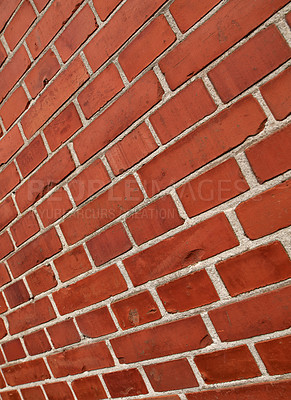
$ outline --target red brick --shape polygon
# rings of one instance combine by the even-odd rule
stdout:
[[[210,311],[209,315],[222,341],[233,341],[248,338],[286,329],[290,326],[290,300],[291,288],[288,287],[277,290],[231,304],[225,306],[215,310]]]
[[[5,257],[11,252],[14,250],[14,247],[9,235],[7,231],[4,231],[6,232],[1,235],[0,236],[0,259],[4,258]]]
[[[59,70],[60,66],[58,61],[54,53],[49,49],[40,60],[36,63],[34,67],[30,69],[25,79],[25,83],[32,98],[35,98],[42,90]]]
[[[145,291],[132,296],[126,298],[116,302],[111,305],[112,309],[115,314],[122,329],[127,329],[147,323],[161,318],[161,314],[157,305],[149,292]]]
[[[151,115],[150,120],[162,143],[165,143],[180,134],[180,133],[206,116],[211,114],[215,111],[217,107],[207,90],[202,80],[199,79],[193,82]]]
[[[0,43],[0,67],[3,64],[7,57],[7,54],[5,49],[1,41]]]
[[[74,398],[70,389],[67,383],[65,382],[57,382],[53,383],[50,383],[43,385],[43,387],[47,395],[49,400],[58,400],[60,399],[65,400],[73,400]]]
[[[279,32],[277,28],[273,25],[264,30],[258,34],[232,53],[215,67],[208,74],[222,100],[226,103],[260,80],[278,67],[290,58],[291,52],[289,47]]]
[[[63,26],[77,9],[83,1],[75,0],[65,1],[57,0],[51,5],[28,36],[26,40],[28,46],[33,58],[36,58],[49,43],[57,33]]]
[[[84,52],[94,72],[117,51],[165,2],[165,0],[153,0],[150,2],[140,2],[140,0],[128,0],[111,19],[97,34],[85,48]]]
[[[43,140],[39,134],[28,146],[24,148],[16,159],[18,166],[24,178],[31,173],[47,156],[47,151],[43,142]]]
[[[144,158],[158,147],[149,129],[145,123],[143,123],[132,131],[121,140],[119,141],[107,151],[106,156],[109,163],[114,174],[118,175],[125,171],[138,162]]]
[[[216,265],[216,267],[221,277],[231,296],[235,296],[242,293],[253,290],[257,288],[282,281],[291,277],[291,270],[290,272],[291,262],[280,242],[273,242],[273,243],[251,250],[221,262]]]
[[[22,345],[20,339],[13,339],[15,340],[11,340],[5,343],[3,343],[2,347],[8,362],[27,357],[25,353]]]
[[[201,270],[170,282],[158,287],[157,291],[167,311],[171,313],[181,312],[208,304],[219,300],[219,297],[206,271],[205,270]]]
[[[161,363],[157,364],[148,365],[144,367],[146,373],[155,391],[160,392],[172,390],[176,390],[194,387],[198,386],[198,384],[194,374],[189,364],[186,359],[180,359]]]
[[[3,293],[1,291],[0,296],[0,314],[1,314],[7,311],[8,308],[4,299]]]
[[[21,212],[22,212],[41,198],[60,182],[75,169],[75,165],[73,161],[70,153],[67,147],[64,147],[47,162],[18,189],[16,193],[16,200]]]
[[[131,215],[126,221],[136,243],[139,245],[164,233],[182,224],[184,221],[179,215],[177,208],[171,196],[165,196],[152,203],[139,211]]]
[[[269,340],[262,342],[256,344],[256,348],[266,367],[269,374],[272,375],[286,374],[291,372],[291,364],[289,355],[291,350],[291,336],[286,336],[280,338]]]
[[[30,296],[22,279],[19,281],[13,282],[12,284],[7,287],[4,291],[6,297],[10,308],[13,308],[29,300]]]
[[[3,319],[0,319],[0,339],[1,339],[7,335],[7,333],[5,325]]]
[[[62,282],[66,281],[79,275],[91,269],[92,267],[83,247],[79,246],[72,250],[62,255],[58,258],[53,261],[57,270],[60,278]]]
[[[51,224],[60,218],[69,211],[73,207],[68,195],[64,188],[60,188],[60,189],[53,193],[50,197],[46,199],[37,207],[37,211],[45,227],[49,226]]]
[[[18,392],[14,390],[9,391],[3,392],[2,391],[1,396],[2,400],[21,400],[20,396]]]
[[[5,65],[0,73],[1,86],[0,89],[0,104],[8,93],[29,67],[31,62],[27,53],[23,45],[16,52],[10,61]],[[2,13],[2,7],[1,10]]]
[[[22,86],[21,86],[15,90],[2,107],[0,111],[0,115],[7,130],[11,126],[29,105],[29,101]]]
[[[43,353],[47,351],[51,350],[51,346],[44,331],[45,330],[39,330],[28,335],[24,336],[24,342],[29,354],[30,355],[34,355]]]
[[[10,257],[8,261],[9,266],[14,277],[17,277],[59,252],[62,248],[62,245],[58,236],[54,228],[39,236],[20,250]]]
[[[11,222],[17,215],[17,211],[15,207],[14,203],[11,197],[7,197],[0,205],[0,230],[1,230]]]
[[[75,213],[60,224],[61,228],[66,239],[69,244],[75,243],[86,236],[101,228],[138,204],[143,200],[143,195],[134,177],[131,175],[120,181],[98,197],[80,209]]]
[[[9,385],[14,386],[20,385],[28,383],[35,382],[43,380],[50,378],[50,375],[44,362],[41,358],[29,361],[3,368],[3,372],[6,380]]]
[[[55,318],[56,316],[50,301],[47,297],[43,298],[16,310],[7,315],[7,319],[9,324],[9,330],[12,335],[20,332],[24,331],[33,327],[49,321]]]
[[[34,4],[35,4],[39,12],[41,12],[49,1],[50,0],[34,0]]]
[[[0,174],[0,199],[1,199],[8,193],[20,182],[20,178],[15,165],[12,161]]]
[[[46,89],[42,95],[37,100],[28,110],[21,121],[24,132],[27,138],[30,138],[57,110],[62,104],[66,102],[69,97],[87,80],[89,75],[80,57],[76,57],[72,62],[67,69],[62,72]]]
[[[197,215],[229,200],[248,190],[249,187],[238,165],[234,158],[231,158],[226,161],[211,169],[188,182],[178,188],[177,192],[188,215],[192,217]]]
[[[36,18],[36,15],[34,11],[32,6],[28,0],[25,0],[12,19],[9,23],[5,31],[4,35],[10,49],[13,50]]]
[[[176,0],[170,7],[170,11],[181,31],[184,33],[192,26],[196,23],[205,15],[215,6],[221,1],[219,0],[205,0],[202,2],[199,0]]]
[[[113,366],[114,364],[113,360],[105,342],[99,342],[64,351],[60,353],[49,356],[47,358],[49,364],[54,376],[57,378],[69,375],[79,374],[84,372]]]
[[[186,267],[191,264],[195,264],[200,261],[206,259],[238,245],[238,241],[224,214],[220,214],[213,217],[160,242],[151,247],[124,260],[125,267],[134,285],[137,286],[151,280],[155,279]],[[210,241],[208,237],[215,237],[216,241]]]
[[[87,4],[76,16],[70,23],[56,41],[55,45],[63,61],[66,62],[72,55],[86,40],[98,27],[98,26],[93,13]]]
[[[291,125],[288,126],[280,130],[274,134],[257,143],[246,150],[246,155],[259,182],[262,183],[289,170],[291,166],[290,156],[291,152]]]
[[[229,388],[216,389],[207,391],[202,391],[191,394],[187,394],[188,400],[246,400],[244,399],[253,400],[272,400],[276,398],[283,400],[289,400],[290,396],[290,391],[291,385],[290,381],[281,380],[276,382],[277,381],[249,385]]]
[[[63,288],[53,294],[54,299],[60,313],[62,315],[69,313],[76,310],[84,308],[90,305],[95,304],[121,292],[125,291],[128,288],[124,279],[116,265],[114,265],[107,268],[85,278],[65,288]]]
[[[165,150],[150,161],[139,170],[139,174],[149,196],[152,196],[172,184],[178,181],[221,155],[234,148],[245,141],[247,137],[252,136],[263,130],[266,121],[266,117],[256,100],[252,96],[247,96],[208,121]],[[228,134],[231,130],[232,134]]]
[[[107,396],[105,392],[101,382],[98,376],[88,376],[90,377],[81,378],[76,380],[72,382],[72,387],[77,396],[78,400],[86,400],[90,399],[94,400],[105,399]]]
[[[210,63],[247,35],[282,7],[289,2],[286,0],[279,0],[275,2],[272,0],[259,0],[255,2],[251,2],[248,0],[231,0],[217,11],[214,15],[192,33],[180,44],[169,53],[160,63],[161,70],[165,75],[171,89],[175,89]]]
[[[242,203],[236,208],[236,212],[239,219],[247,236],[252,239],[256,239],[289,226],[291,222],[290,195],[291,185],[291,179],[270,189]]]
[[[58,348],[66,346],[80,341],[80,337],[75,326],[74,322],[70,319],[71,320],[66,320],[56,324],[47,328],[47,330],[51,338],[53,344],[55,348]]]
[[[284,71],[276,76],[275,78],[263,85],[260,89],[263,96],[274,116],[278,120],[282,120],[289,116],[291,112],[291,97],[290,93],[291,89],[291,68],[289,67]]]
[[[210,384],[245,379],[256,377],[261,375],[260,371],[256,363],[247,346],[243,345],[238,347],[222,350],[211,353],[198,355],[194,359],[195,362],[206,384]]]
[[[61,144],[65,142],[78,130],[82,127],[82,124],[78,113],[74,104],[70,103],[57,117],[44,128],[44,134],[52,151],[56,150]]]
[[[119,72],[114,64],[110,64],[107,68],[98,75],[81,93],[78,97],[78,100],[86,118],[89,119],[93,114],[99,110],[119,92],[123,89],[124,85],[120,76]]]
[[[23,243],[39,231],[39,225],[36,218],[34,213],[30,210],[29,212],[19,219],[16,223],[11,226],[11,232],[17,246],[21,245]]]
[[[108,108],[74,140],[74,148],[81,163],[83,163],[104,147],[125,130],[134,122],[138,119],[162,99],[163,91],[159,82],[153,71],[150,71],[131,87]]]
[[[9,19],[13,13],[20,2],[22,0],[11,0],[8,2],[4,0],[5,1],[2,0],[1,3],[0,25],[0,31],[2,31],[2,30]]]
[[[164,16],[160,15],[149,24],[122,52],[119,57],[119,62],[127,77],[131,81],[145,68],[169,47],[176,39],[175,35]]]
[[[6,361],[5,361],[3,353],[1,349],[0,350],[0,365],[2,365],[6,363]],[[2,375],[0,375],[1,376],[2,378]],[[0,379],[1,381],[1,378]]]
[[[112,182],[105,167],[103,163],[100,159],[97,159],[84,170],[75,177],[68,185],[73,197],[76,204],[78,205],[80,204],[109,183]]]
[[[27,282],[33,295],[34,296],[35,296],[46,291],[51,289],[57,285],[57,282],[54,273],[52,269],[48,264],[47,266],[43,266],[34,271],[28,275],[26,277]]]
[[[102,21],[104,21],[121,2],[123,0],[93,0],[93,3],[96,10],[98,14]]]
[[[7,283],[11,281],[9,274],[4,263],[0,263],[0,286],[2,286]]]
[[[76,317],[76,321],[81,332],[87,337],[93,338],[102,336],[118,331],[109,312],[107,307],[103,307],[96,310],[91,311],[80,315]]]
[[[107,229],[99,234],[95,236],[86,243],[89,251],[91,255],[96,266],[101,265],[114,258],[126,252],[132,248],[131,242],[122,224],[120,223]]]
[[[22,389],[21,388],[21,393],[24,400],[45,400],[45,399],[44,395],[40,387],[36,386],[37,387],[33,387]]]
[[[109,391],[111,396],[114,398],[121,397],[135,396],[148,393],[146,386],[142,377],[140,373],[137,369],[129,369],[127,370],[108,373],[103,375],[104,380]]]
[[[120,363],[130,363],[170,355],[202,348],[208,346],[212,341],[200,316],[195,316],[153,327],[112,339],[111,343]]]
[[[17,125],[16,124],[2,139],[1,137],[0,146],[0,165],[6,163],[20,148],[24,143],[19,129]]]
[[[291,12],[289,12],[286,16],[286,20],[290,27],[291,27]]]

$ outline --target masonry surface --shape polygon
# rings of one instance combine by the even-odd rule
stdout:
[[[1,400],[88,400],[111,399],[208,400],[289,400],[291,396],[291,261],[291,173],[291,49],[291,3],[282,0],[0,0],[0,383]]]

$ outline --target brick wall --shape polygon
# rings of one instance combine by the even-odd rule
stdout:
[[[291,92],[290,45],[291,6],[284,0],[0,0],[0,322],[0,393],[2,400],[89,400],[118,398],[180,400],[288,400],[291,396],[290,276],[290,175],[291,153],[290,128]]]

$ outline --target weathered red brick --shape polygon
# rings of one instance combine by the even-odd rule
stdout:
[[[1,108],[0,115],[3,121],[5,128],[7,129],[10,127],[29,105],[29,101],[25,92],[21,85],[20,87],[16,89],[4,104]]]
[[[195,316],[153,327],[112,339],[111,343],[120,363],[130,363],[169,355],[188,351],[203,348],[211,344],[212,341],[200,316]]]
[[[70,389],[67,383],[68,382],[53,382],[55,383],[50,383],[43,385],[43,387],[47,395],[50,400],[56,400],[60,398],[60,397],[65,400],[74,400],[74,398]]]
[[[92,267],[84,249],[81,245],[62,255],[53,261],[58,272],[60,278],[62,282],[66,281],[87,271],[91,269]]]
[[[9,258],[8,263],[12,273],[14,277],[17,277],[57,253],[62,249],[62,245],[58,236],[54,228],[51,229],[35,239],[13,255]]]
[[[291,150],[291,124],[250,147],[246,151],[246,155],[257,178],[260,183],[264,182],[291,169],[291,162],[290,158]]]
[[[100,159],[97,159],[84,170],[75,177],[68,185],[73,197],[76,204],[79,205],[101,189],[109,183],[112,182],[105,167],[103,163]]]
[[[200,175],[192,180],[187,182],[178,188],[177,192],[187,213],[191,217],[197,215],[231,199],[248,190],[249,187],[238,165],[234,158],[231,158],[226,161]]]
[[[102,21],[104,21],[112,12],[118,5],[122,0],[97,0],[93,0],[93,3],[96,10],[98,14]]]
[[[145,291],[123,299],[111,304],[112,309],[115,314],[122,329],[127,329],[147,323],[161,318],[161,314],[157,305],[150,293],[147,291]]]
[[[72,387],[78,399],[78,400],[82,400],[95,399],[105,399],[107,396],[105,392],[101,382],[98,376],[88,376],[90,377],[81,378],[76,380],[72,382]]]
[[[19,129],[17,125],[16,124],[2,139],[1,137],[0,146],[0,165],[6,163],[20,148],[24,143]]]
[[[28,335],[24,336],[24,342],[29,354],[30,355],[34,355],[43,353],[47,351],[51,350],[51,346],[44,331],[45,330],[39,330]]]
[[[65,288],[61,289],[53,294],[54,299],[60,314],[64,315],[78,309],[84,308],[90,305],[97,303],[126,290],[127,286],[125,281],[117,266],[113,265],[103,270],[97,272]]]
[[[252,96],[247,96],[227,109],[223,111],[165,150],[150,161],[139,170],[139,174],[149,196],[152,196],[160,191],[210,162],[221,155],[237,146],[245,141],[247,137],[252,136],[263,130],[266,121],[266,117],[256,100]],[[231,130],[232,134],[228,135]]]
[[[0,43],[0,67],[3,64],[7,57],[7,54],[5,49],[1,41]]]
[[[8,302],[10,308],[13,308],[29,300],[30,296],[22,279],[18,281],[14,282],[5,289],[4,292]]]
[[[104,380],[109,391],[111,396],[114,398],[121,397],[135,396],[148,393],[146,386],[142,377],[140,373],[137,369],[128,369],[126,370],[108,373],[103,375]]]
[[[39,135],[26,147],[25,147],[17,157],[16,160],[23,177],[25,177],[33,171],[47,156],[47,151],[43,142],[43,138]]]
[[[238,255],[217,264],[216,267],[223,281],[231,296],[235,296],[244,292],[250,291],[266,285],[276,283],[291,277],[291,262],[280,242],[273,242],[273,243],[262,246]]]
[[[86,313],[80,315],[76,317],[76,321],[81,332],[87,337],[93,338],[109,334],[117,331],[117,329],[109,312],[107,307],[103,307],[96,310],[90,311]]]
[[[54,273],[52,269],[48,264],[47,266],[43,266],[32,272],[26,276],[26,279],[30,289],[33,295],[35,296],[46,291],[51,289],[57,285],[57,282]]]
[[[5,30],[4,35],[8,45],[11,50],[13,50],[34,21],[36,19],[36,15],[34,11],[32,6],[28,0],[25,0],[12,19],[9,23]]]
[[[21,343],[20,339],[14,339],[7,342],[3,343],[2,347],[4,352],[7,359],[7,361],[14,361],[26,357],[23,347]]]
[[[127,77],[131,81],[156,58],[166,50],[176,39],[176,37],[166,19],[163,15],[160,15],[149,24],[122,52],[119,57],[119,62]]]
[[[219,297],[206,271],[205,270],[201,270],[188,275],[165,284],[157,288],[158,293],[166,309],[170,313],[181,312],[208,304],[219,300]]]
[[[45,227],[49,226],[51,224],[60,218],[69,211],[73,207],[68,195],[64,188],[60,188],[49,197],[42,202],[37,208],[38,215],[39,215]]]
[[[163,90],[156,76],[153,71],[149,71],[131,87],[80,134],[77,137],[74,141],[74,147],[81,163],[83,163],[104,147],[125,130],[134,122],[144,114],[162,99]]]
[[[79,347],[67,350],[57,354],[52,355],[47,357],[48,362],[53,373],[56,378],[63,377],[68,375],[72,375],[79,374],[85,371],[89,371],[113,366],[114,364],[112,357],[104,341]]]
[[[37,172],[32,175],[16,192],[16,201],[19,207],[22,212],[41,198],[75,169],[75,165],[73,161],[70,153],[67,147],[64,147],[57,153],[46,163],[39,168]]]
[[[0,339],[1,339],[7,335],[7,332],[3,319],[0,319]]]
[[[72,62],[67,69],[62,72],[46,89],[42,95],[37,100],[28,110],[21,121],[24,132],[27,138],[30,138],[57,110],[84,82],[88,79],[89,75],[80,57],[76,57]]]
[[[31,211],[29,211],[29,212],[19,219],[16,223],[11,226],[11,232],[17,246],[21,245],[23,243],[39,231],[39,225],[36,218],[35,214]]]
[[[277,231],[290,225],[291,221],[290,195],[291,189],[291,180],[289,180],[272,188],[238,205],[236,209],[236,212],[239,219],[247,236],[252,239],[256,239],[266,235]]]
[[[24,388],[26,389],[21,389],[21,393],[23,397],[24,400],[45,400],[45,398],[41,388],[38,386],[33,386],[35,387]]]
[[[3,293],[1,291],[0,298],[0,314],[1,314],[7,311],[8,309],[7,305],[4,299]]]
[[[276,375],[290,373],[291,369],[290,357],[289,356],[291,349],[291,336],[286,336],[275,339],[273,339],[257,343],[256,348],[266,367],[269,374]]]
[[[4,1],[1,2],[1,6],[0,23],[0,31],[2,31],[2,30],[9,19],[13,13],[20,2],[22,0],[11,0],[8,2],[4,0]]]
[[[290,326],[290,303],[291,287],[286,287],[271,292],[262,294],[258,296],[247,299],[210,311],[209,315],[222,341],[233,341],[256,336],[286,329]]]
[[[81,340],[73,320],[69,319],[71,320],[66,320],[58,323],[47,328],[47,330],[49,334],[53,344],[55,348],[59,348],[75,343],[79,342]]]
[[[7,283],[11,281],[9,274],[6,267],[4,263],[0,263],[0,286],[2,286]]]
[[[37,359],[29,361],[3,368],[3,373],[8,384],[12,386],[15,386],[33,382],[41,381],[50,378],[50,374],[43,360],[41,359]]]
[[[0,174],[0,199],[1,199],[15,187],[20,181],[20,177],[16,168],[15,164],[12,161]]]
[[[11,391],[6,391],[1,393],[2,400],[21,400],[20,396],[18,392],[14,390],[9,390]],[[5,387],[5,386],[6,385],[2,386]]]
[[[198,386],[198,384],[194,374],[187,360],[185,359],[180,359],[161,363],[157,364],[148,365],[144,367],[146,373],[155,391],[160,392],[172,390],[176,390],[189,388]]]
[[[272,0],[259,0],[255,2],[251,2],[248,0],[231,0],[217,11],[214,15],[192,33],[180,44],[169,53],[160,63],[161,70],[165,75],[171,89],[175,89],[187,80],[209,64],[261,24],[273,14],[286,4],[289,0],[279,0],[275,2]]]
[[[168,274],[200,261],[206,259],[238,245],[238,241],[224,214],[219,214],[190,228],[162,241],[151,247],[124,260],[125,267],[134,285],[136,286]],[[211,237],[216,237],[215,241],[208,240]]]
[[[55,42],[55,45],[63,61],[66,62],[71,56],[81,45],[98,27],[98,26],[93,13],[89,6],[90,5],[86,5],[76,16],[70,23]]]
[[[43,89],[58,71],[59,71],[60,67],[59,63],[55,55],[52,50],[48,50],[40,60],[36,63],[34,67],[30,69],[24,80],[29,92],[34,99]]]
[[[17,215],[17,211],[15,207],[14,203],[11,197],[7,197],[0,205],[0,230],[1,230],[11,222]]]
[[[9,330],[12,335],[20,332],[24,331],[33,327],[49,321],[55,318],[56,316],[50,301],[47,296],[43,298],[16,310],[7,315],[7,319],[9,324]]]
[[[0,236],[0,259],[4,258],[5,257],[11,252],[14,250],[14,246],[7,231],[6,231],[1,235]]]

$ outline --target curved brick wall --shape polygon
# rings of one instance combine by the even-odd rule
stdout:
[[[0,395],[3,400],[67,400],[126,399],[203,400],[286,400],[291,398],[290,279],[290,171],[291,150],[290,129],[291,91],[290,46],[291,4],[283,0],[0,0],[0,346]]]

